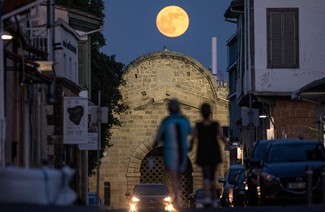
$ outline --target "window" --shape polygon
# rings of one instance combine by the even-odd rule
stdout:
[[[267,68],[299,68],[299,47],[298,24],[298,8],[290,8],[286,9],[282,8],[268,8],[267,11],[267,57],[268,61]]]

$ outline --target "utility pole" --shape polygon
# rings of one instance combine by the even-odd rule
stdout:
[[[99,165],[100,160],[99,157],[100,146],[101,138],[101,115],[101,91],[98,91],[98,101],[97,118],[98,131],[98,135],[97,152],[97,184],[96,191],[98,195],[99,193],[99,174],[100,176],[99,170],[100,172]]]

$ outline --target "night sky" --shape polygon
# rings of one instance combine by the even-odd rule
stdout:
[[[106,46],[100,50],[109,55],[116,55],[116,60],[127,65],[134,60],[143,55],[157,51],[161,51],[165,45],[169,51],[176,51],[192,57],[209,69],[212,63],[211,54],[212,49],[211,44],[212,37],[217,37],[217,66],[218,74],[221,79],[229,79],[226,72],[227,62],[227,54],[226,41],[236,32],[236,24],[225,21],[224,14],[230,4],[231,0],[105,0],[105,21],[103,33],[106,39]],[[156,16],[161,9],[170,5],[175,5],[184,9],[189,14],[190,24],[188,30],[181,36],[174,38],[170,38],[163,35],[159,32],[156,26]]]

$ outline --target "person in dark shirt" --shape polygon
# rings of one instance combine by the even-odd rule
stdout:
[[[203,103],[200,109],[202,120],[196,123],[194,130],[193,128],[192,137],[190,143],[190,151],[192,150],[194,142],[197,141],[196,163],[202,168],[203,179],[203,183],[206,197],[205,202],[207,206],[213,204],[214,207],[217,207],[216,189],[215,174],[218,164],[222,162],[222,161],[219,143],[218,141],[221,140],[227,144],[228,142],[227,138],[223,136],[221,128],[219,122],[212,120],[211,115],[211,106],[207,103]]]

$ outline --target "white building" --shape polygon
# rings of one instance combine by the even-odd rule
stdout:
[[[234,92],[230,94],[233,104],[237,104],[241,109],[240,117],[236,119],[241,131],[240,135],[243,149],[249,154],[253,141],[259,139],[286,137],[299,137],[320,139],[319,133],[322,127],[318,117],[325,111],[321,108],[320,96],[316,97],[319,101],[312,101],[301,98],[302,90],[306,95],[306,89],[299,90],[308,85],[309,89],[317,87],[318,96],[320,91],[324,94],[324,89],[319,88],[320,79],[324,78],[325,52],[325,42],[322,42],[325,34],[325,0],[312,0],[308,1],[300,0],[233,0],[225,13],[226,20],[237,23],[237,30],[235,35],[237,50],[235,67],[229,67],[230,85],[233,85]],[[258,119],[258,115],[266,113],[269,119]],[[235,119],[235,114],[231,114],[231,118]],[[238,127],[233,125],[229,128]]]

